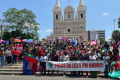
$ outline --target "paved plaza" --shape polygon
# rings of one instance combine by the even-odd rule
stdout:
[[[88,80],[86,79],[93,80],[97,78],[76,78],[63,76],[64,77],[59,76],[61,77],[56,76],[58,77],[54,76],[24,76],[10,75],[0,75],[0,80]],[[107,80],[120,80],[120,79],[110,79],[102,78],[98,78],[96,79],[99,80],[104,80],[102,79]]]

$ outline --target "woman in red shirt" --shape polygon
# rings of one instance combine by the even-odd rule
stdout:
[[[16,64],[17,55],[18,53],[16,48],[12,50],[13,60],[13,65],[15,63]]]

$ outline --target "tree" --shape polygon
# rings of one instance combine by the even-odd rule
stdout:
[[[115,42],[114,41],[112,38],[109,38],[108,41],[111,45]]]
[[[118,30],[114,30],[116,31],[113,31],[112,35],[112,39],[115,40],[116,45],[119,40],[120,42],[120,31]]]
[[[25,9],[21,10],[19,10],[15,8],[10,8],[10,9],[3,13],[4,19],[7,23],[8,24],[10,25],[4,28],[7,29],[9,29],[9,31],[15,31],[19,30],[20,32],[21,33],[17,36],[23,37],[21,35],[25,33],[26,33],[28,34],[26,35],[31,34],[33,39],[39,39],[38,29],[39,31],[40,29],[39,30],[38,26],[40,24],[35,21],[36,17],[36,15],[30,10]],[[25,24],[29,24],[30,25],[25,25]]]
[[[4,33],[3,38],[5,40],[9,40],[12,36],[14,38],[18,37],[19,34],[20,36],[20,31],[18,30],[10,32],[6,31],[3,31],[3,35]],[[31,34],[22,33],[21,37],[21,41],[23,39],[28,39],[33,38],[29,35]]]
[[[104,44],[105,43],[105,39],[100,38],[99,41],[100,39],[100,43]]]

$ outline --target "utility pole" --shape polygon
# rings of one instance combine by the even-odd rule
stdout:
[[[116,19],[114,19],[114,32],[115,30],[115,23]]]
[[[2,24],[1,26],[1,41],[2,39]]]

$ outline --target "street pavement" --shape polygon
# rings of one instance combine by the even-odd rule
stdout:
[[[68,77],[64,76],[63,77],[59,76],[55,77],[57,76],[25,76],[11,75],[0,75],[0,80],[74,80],[72,79],[77,80],[87,80],[85,79],[93,80],[97,78],[80,78],[76,77],[77,78],[72,77]],[[120,80],[120,79],[116,79],[104,78],[98,78],[96,79],[99,80],[103,80],[101,79],[108,80]]]

